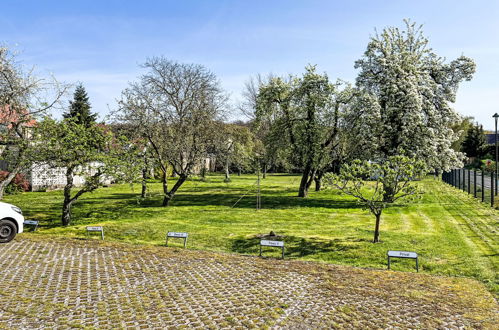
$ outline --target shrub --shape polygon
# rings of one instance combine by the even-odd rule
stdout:
[[[26,191],[30,191],[31,187],[30,184],[23,174],[16,174],[16,175],[9,185],[5,188],[5,193],[10,194],[14,194],[20,192]],[[2,181],[6,179],[10,172],[6,171],[0,171],[0,181]]]

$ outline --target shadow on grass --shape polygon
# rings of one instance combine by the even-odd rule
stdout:
[[[303,198],[287,195],[282,192],[276,192],[274,193],[267,193],[261,196],[261,204],[263,209],[286,209],[299,207],[314,208],[343,209],[359,209],[360,205],[351,200],[340,200],[320,198]],[[233,193],[197,194],[187,194],[184,192],[175,196],[170,205],[177,207],[192,207],[215,206],[233,207],[243,209],[251,209],[256,207],[256,196],[245,196],[241,198],[243,194]],[[122,204],[128,206],[145,207],[161,207],[162,200],[162,196],[158,195],[138,200],[134,194],[120,193],[116,193],[105,197],[108,199],[122,200]],[[98,203],[99,201],[86,200],[81,203]]]
[[[295,236],[286,236],[282,239],[285,243],[285,258],[301,258],[310,255],[321,253],[342,252],[356,248],[350,244],[347,244],[348,240],[344,239],[336,239],[330,240],[315,238],[306,238]],[[260,246],[259,244],[261,239],[270,239],[267,237],[259,237],[255,236],[250,238],[242,238],[233,240],[231,248],[231,251],[243,254],[253,254],[258,253]],[[263,247],[264,251],[276,251],[280,252],[279,249]]]
[[[98,221],[119,219],[124,215],[134,211],[126,207],[128,206],[128,201],[124,200],[119,202],[107,203],[103,203],[103,199],[96,198],[90,199],[79,200],[72,206],[71,225],[81,225],[93,223],[98,219]],[[60,203],[52,204],[35,204],[28,209],[25,213],[25,218],[31,220],[36,220],[40,222],[40,228],[49,228],[61,227],[62,201]]]
[[[162,208],[162,193],[154,192],[146,198],[140,198],[138,192],[109,192],[92,196],[90,194],[79,200],[72,207],[72,225],[82,225],[97,221],[118,220],[129,214],[134,213],[139,218],[153,212],[166,212],[169,208]],[[218,205],[226,208],[233,207],[237,209],[254,209],[256,205],[256,199],[255,192],[246,187],[230,186],[223,184],[207,187],[185,187],[175,196],[170,205],[176,207],[209,207],[214,211],[218,211]],[[296,197],[296,191],[294,187],[287,188],[276,185],[263,190],[261,201],[262,209],[322,208],[327,209],[360,209],[359,205],[353,200],[338,198],[337,194],[314,194],[307,198]],[[52,200],[42,203],[32,203],[26,217],[41,221],[41,226],[48,228],[60,226],[62,199],[56,203]],[[157,210],[145,211],[150,208]]]

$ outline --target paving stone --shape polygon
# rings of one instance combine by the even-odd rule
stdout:
[[[51,241],[20,239],[0,247],[0,328],[138,328],[264,328],[424,328],[428,327],[458,329],[469,327],[487,327],[495,322],[491,319],[497,316],[497,304],[492,303],[482,319],[471,317],[470,311],[460,305],[459,294],[448,292],[450,298],[436,301],[400,296],[400,291],[391,293],[390,288],[367,286],[358,277],[367,276],[367,271],[356,271],[351,275],[348,268],[307,263],[226,255],[166,248],[150,248],[75,240]],[[392,277],[385,285],[392,285],[390,281],[396,282],[398,277]],[[433,290],[443,291],[437,285]]]

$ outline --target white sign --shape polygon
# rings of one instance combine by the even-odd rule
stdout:
[[[38,225],[39,223],[38,221],[32,220],[25,220],[24,223],[26,225]]]
[[[261,240],[260,244],[263,246],[281,247],[284,247],[284,242],[282,241],[277,241],[265,240]]]
[[[188,233],[184,232],[168,232],[167,235],[167,237],[173,237],[182,238],[186,238],[188,237]]]
[[[388,251],[388,257],[392,257],[407,258],[411,258],[416,259],[418,256],[416,252],[398,251]]]
[[[101,226],[88,226],[90,227],[86,227],[87,231],[103,231],[103,227]]]

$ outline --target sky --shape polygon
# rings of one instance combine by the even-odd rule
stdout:
[[[361,57],[372,34],[389,26],[403,27],[403,18],[423,25],[423,30],[434,52],[450,61],[462,55],[473,58],[478,66],[472,81],[461,83],[454,108],[461,114],[473,117],[487,129],[494,129],[493,114],[499,110],[499,0],[479,1],[414,0],[374,1],[295,1],[291,0],[259,1],[216,0],[194,1],[124,1],[97,1],[1,0],[0,29],[0,43],[8,46],[19,53],[18,60],[28,67],[34,66],[40,75],[53,74],[58,80],[70,83],[81,82],[87,89],[93,109],[102,119],[114,108],[122,90],[145,71],[139,66],[149,57],[162,56],[181,62],[202,64],[215,73],[234,104],[240,101],[245,82],[255,74],[300,75],[307,64],[316,64],[319,71],[326,72],[333,81],[339,78],[353,83],[358,72],[354,67],[354,62]],[[234,113],[230,119],[245,119]]]

